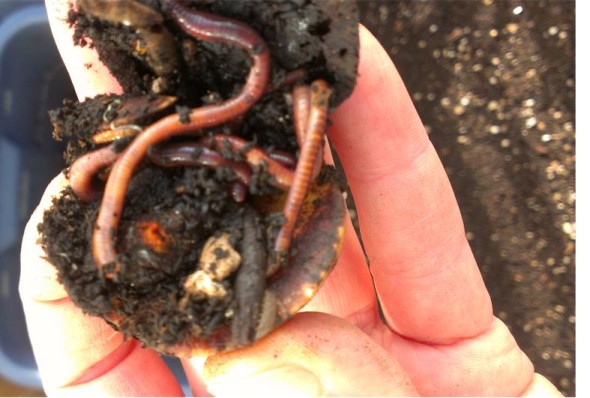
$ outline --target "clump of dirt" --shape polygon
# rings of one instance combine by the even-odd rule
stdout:
[[[286,194],[272,182],[276,177],[264,161],[244,171],[243,156],[254,145],[266,154],[279,154],[285,163],[298,157],[298,147],[293,125],[291,90],[294,84],[309,84],[317,79],[326,80],[333,90],[330,105],[332,109],[349,95],[355,83],[358,58],[357,9],[353,1],[302,1],[290,0],[266,2],[206,0],[189,4],[193,9],[240,21],[257,31],[270,48],[271,78],[265,94],[245,115],[230,122],[176,137],[167,143],[177,146],[167,156],[181,156],[186,163],[169,165],[155,150],[136,168],[125,195],[125,205],[117,228],[111,230],[118,255],[116,261],[97,267],[93,251],[93,240],[101,199],[84,201],[69,187],[58,196],[39,227],[46,252],[73,301],[90,314],[101,316],[119,331],[165,353],[180,355],[231,349],[252,343],[293,314],[307,300],[300,287],[304,284],[318,287],[336,262],[345,212],[337,178],[332,168],[325,165],[306,198],[295,229],[290,255],[285,260],[289,268],[275,260],[273,249],[276,235],[285,221],[282,212]],[[165,116],[177,114],[179,122],[188,124],[190,109],[217,104],[240,93],[252,62],[246,52],[231,45],[197,39],[184,32],[171,15],[169,1],[104,2],[99,0],[79,0],[69,15],[77,45],[93,47],[124,89],[125,95],[99,96],[80,103],[70,101],[50,114],[56,138],[69,141],[65,156],[69,166],[87,153],[106,146],[97,136],[98,131],[114,132],[113,152],[124,152],[137,133]],[[249,142],[240,152],[225,147],[214,156],[219,165],[195,165],[193,160],[209,149],[195,145],[222,133]],[[96,184],[104,183],[109,176],[109,165],[95,175]],[[179,153],[193,150],[192,158]]]

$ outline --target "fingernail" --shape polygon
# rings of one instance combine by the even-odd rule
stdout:
[[[270,396],[298,396],[296,397],[320,396],[324,396],[324,389],[322,383],[316,375],[305,368],[298,365],[286,365],[252,375],[236,376],[232,376],[226,375],[213,378],[207,384],[207,388],[209,392],[216,396],[222,396],[229,395],[234,396],[243,395]]]

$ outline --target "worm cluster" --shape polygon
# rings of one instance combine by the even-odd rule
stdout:
[[[44,246],[70,296],[84,311],[105,318],[114,328],[162,352],[182,356],[233,349],[251,344],[298,311],[313,295],[335,264],[343,234],[344,206],[334,170],[322,164],[322,150],[329,112],[350,93],[354,85],[358,55],[356,4],[346,0],[208,1],[182,2],[177,0],[112,2],[104,0],[78,0],[69,15],[77,45],[92,45],[123,87],[125,95],[103,95],[80,103],[69,102],[51,114],[55,137],[68,140],[67,160],[70,186],[61,193],[39,227]]]

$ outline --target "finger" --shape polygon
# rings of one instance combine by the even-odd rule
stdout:
[[[362,236],[375,284],[388,325],[401,334],[421,341],[446,342],[476,335],[489,327],[492,319],[491,302],[465,237],[461,216],[448,179],[437,155],[431,144],[401,79],[387,54],[374,37],[365,29],[361,29],[361,49],[358,81],[352,96],[337,109],[333,117],[330,138],[342,162],[356,204]]]
[[[521,396],[526,397],[561,397],[563,396],[559,391],[548,379],[543,376],[539,374],[535,373],[533,380]]]
[[[121,94],[122,90],[119,84],[111,74],[107,67],[100,61],[96,51],[88,45],[83,47],[74,45],[73,36],[73,30],[68,22],[68,13],[70,9],[70,2],[66,0],[46,0],[46,7],[49,19],[50,27],[60,53],[74,86],[77,95],[80,100],[93,97],[98,94],[107,93]]]
[[[337,263],[319,291],[302,310],[328,313],[347,320],[360,328],[365,317],[363,313],[376,311],[376,297],[373,284],[364,253],[349,215],[347,211],[344,239],[341,251],[338,256]],[[327,138],[324,147],[324,160],[326,164],[334,165],[334,159],[330,150]]]
[[[308,312],[298,314],[277,330],[259,341],[250,348],[210,357],[207,362],[204,373],[209,392],[215,395],[300,396],[401,396],[415,395],[416,391],[402,368],[376,343],[361,331],[342,319],[325,314]]]
[[[68,299],[49,302],[40,302],[32,300],[23,300],[29,334],[46,394],[81,396],[111,395],[116,396],[128,395],[139,396],[145,395],[156,396],[183,396],[182,390],[171,372],[159,356],[153,351],[141,348],[135,340],[124,341],[121,335],[115,332],[101,319],[86,315]]]
[[[46,392],[73,395],[121,394],[144,395],[183,395],[179,385],[160,357],[152,351],[143,349],[133,341],[126,341],[100,318],[86,315],[70,301],[59,281],[55,269],[46,259],[45,253],[39,242],[37,226],[41,221],[45,210],[50,208],[54,195],[58,195],[66,184],[65,178],[61,175],[53,180],[44,194],[40,204],[34,212],[26,227],[21,252],[21,275],[19,290],[26,318],[29,335]],[[148,382],[134,367],[141,363],[141,371],[153,372]],[[131,378],[134,371],[137,375]]]
[[[533,365],[526,355],[521,351],[507,327],[499,319],[494,319],[491,326],[483,333],[473,338],[466,338],[455,344],[425,344],[401,337],[387,330],[383,331],[384,338],[380,341],[388,341],[385,345],[409,374],[413,383],[417,386],[421,396],[519,396],[533,380]]]
[[[207,356],[195,356],[193,357],[180,359],[191,389],[193,396],[204,397],[212,396],[207,390],[206,384],[203,380],[203,375],[205,363],[207,359]]]

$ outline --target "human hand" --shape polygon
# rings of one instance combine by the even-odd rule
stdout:
[[[360,77],[353,95],[331,116],[330,140],[342,160],[357,206],[366,252],[371,264],[370,271],[353,229],[349,223],[338,265],[316,297],[301,313],[250,348],[211,357],[183,361],[195,394],[318,395],[527,395],[535,393],[560,394],[547,380],[533,372],[532,364],[519,348],[503,323],[493,317],[490,300],[467,242],[457,204],[443,168],[427,136],[395,68],[377,41],[365,29],[361,30],[361,54]],[[84,315],[69,299],[56,278],[54,268],[44,260],[43,250],[37,244],[37,225],[52,199],[68,182],[59,176],[49,187],[27,227],[23,241],[21,283],[20,287],[32,342],[47,393],[82,395],[182,395],[181,389],[159,356],[114,332],[103,320]],[[71,47],[71,36],[50,2],[54,34],[80,97],[118,91],[117,85],[100,66],[91,50]],[[376,291],[386,322],[379,316]]]

